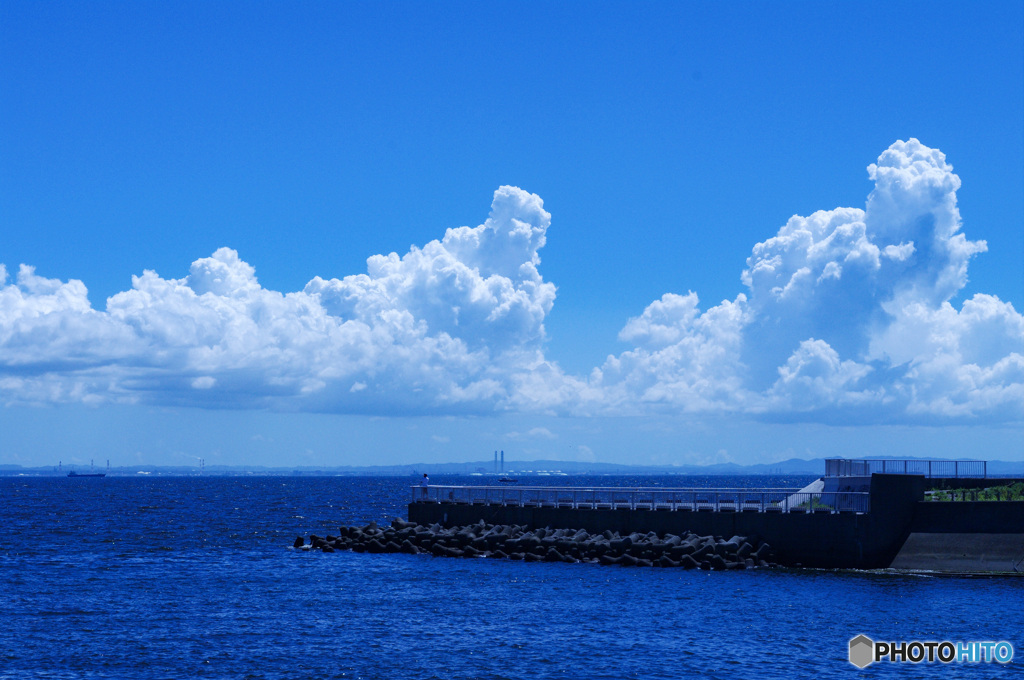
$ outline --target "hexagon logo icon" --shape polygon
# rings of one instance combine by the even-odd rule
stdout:
[[[871,639],[862,634],[852,638],[849,642],[849,662],[861,669],[865,668],[873,662],[874,650],[873,651],[874,644]]]

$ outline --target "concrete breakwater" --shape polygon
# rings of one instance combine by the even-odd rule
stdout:
[[[775,566],[773,549],[765,542],[736,535],[726,539],[720,536],[701,536],[690,532],[661,534],[651,531],[645,533],[633,532],[624,535],[608,530],[598,533],[577,529],[543,527],[532,529],[522,525],[478,523],[460,526],[424,525],[395,519],[390,526],[382,527],[373,522],[363,527],[340,527],[339,535],[322,537],[311,535],[307,544],[303,537],[296,537],[293,548],[329,552],[351,550],[356,552],[426,554],[442,557],[481,557],[499,559],[575,563],[582,562],[612,565],[717,570],[744,569]]]
[[[413,487],[408,519],[424,526],[466,527],[482,521],[488,524],[587,531],[592,537],[610,531],[619,535],[744,536],[771,543],[775,563],[789,567],[878,569],[891,568],[977,573],[1024,573],[1024,501],[968,501],[944,502],[923,500],[928,482],[922,475],[874,473],[866,479],[824,478],[839,490],[799,493],[782,501],[766,494],[750,505],[736,493],[720,493],[716,503],[693,506],[676,490],[608,490],[612,502],[604,503],[599,491],[554,487],[544,491],[549,497],[533,498],[534,489],[510,490],[471,486],[461,499],[455,487]],[[869,488],[855,494],[869,503],[846,504],[844,487]],[[632,497],[634,502],[616,504],[615,497]],[[789,509],[778,509],[788,501]]]
[[[774,562],[789,567],[844,568],[883,568],[888,566],[902,543],[916,498],[923,496],[923,480],[901,475],[875,475],[871,487],[870,513],[850,512],[801,512],[693,511],[622,507],[615,508],[530,506],[514,504],[485,504],[413,500],[408,507],[408,519],[421,525],[464,526],[482,521],[496,525],[516,525],[530,528],[549,527],[588,531],[592,535],[615,531],[621,536],[653,532],[658,535],[739,536],[753,537],[770,543],[775,553]],[[922,488],[907,489],[914,484]]]

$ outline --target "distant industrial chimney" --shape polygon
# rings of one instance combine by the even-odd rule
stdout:
[[[494,471],[497,472],[499,471],[498,455],[498,451],[496,450],[495,449],[494,456]]]
[[[501,454],[501,467],[500,471],[504,473],[504,452],[502,449]]]

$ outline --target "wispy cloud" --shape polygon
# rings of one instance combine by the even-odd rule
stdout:
[[[516,431],[507,432],[505,437],[512,440],[535,439],[543,439],[550,440],[557,439],[558,436],[545,427],[535,427],[524,433]]]
[[[555,285],[543,280],[538,267],[551,219],[539,197],[510,186],[496,190],[488,219],[481,226],[449,229],[443,237],[406,253],[370,256],[365,273],[327,281],[317,276],[300,291],[283,293],[262,288],[253,268],[227,247],[194,262],[185,278],[167,280],[151,270],[133,278],[132,289],[110,297],[103,311],[90,307],[83,282],[47,279],[23,264],[12,278],[0,264],[0,396],[7,404],[141,402],[223,408],[260,407],[377,415],[516,412],[633,414],[657,412],[742,413],[764,418],[840,422],[1004,422],[1024,419],[1024,317],[1000,298],[982,293],[953,306],[966,283],[969,261],[988,247],[963,235],[955,195],[961,183],[942,153],[912,140],[892,144],[867,171],[876,184],[864,209],[840,208],[792,218],[772,237],[754,246],[741,275],[746,291],[702,311],[697,293],[667,293],[625,324],[618,338],[633,346],[583,377],[568,376],[544,356],[545,322],[555,299]],[[551,438],[539,427],[529,437]]]

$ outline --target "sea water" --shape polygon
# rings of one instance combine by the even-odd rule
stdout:
[[[850,677],[983,678],[1024,677],[1024,580],[1012,578],[953,578],[842,571],[768,570],[714,572],[445,558],[420,555],[303,551],[291,547],[296,536],[337,534],[337,527],[405,517],[412,478],[336,477],[141,477],[0,479],[0,678],[727,678],[773,679]],[[849,640],[861,633],[875,640],[1010,640],[1018,656],[1009,664],[873,664],[862,672],[847,662]],[[579,485],[800,486],[806,479],[555,477],[520,481]],[[433,477],[435,483],[480,483],[483,479]]]

